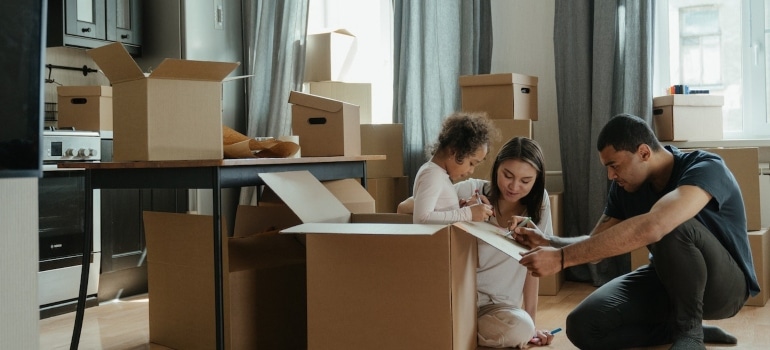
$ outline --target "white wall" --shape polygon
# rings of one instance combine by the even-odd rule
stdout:
[[[38,178],[13,178],[0,180],[0,349],[39,349],[39,310],[37,294],[38,246]]]
[[[556,0],[491,0],[493,31],[493,54],[491,70],[493,74],[510,72],[534,76],[538,76],[538,120],[534,124],[534,139],[542,146],[546,160],[546,171],[560,171],[561,167],[556,98],[554,49],[553,44],[553,20]]]

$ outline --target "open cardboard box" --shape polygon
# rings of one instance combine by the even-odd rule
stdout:
[[[262,174],[263,180],[304,223],[281,231],[285,234],[305,234],[307,263],[307,295],[308,349],[476,349],[476,273],[477,261],[476,238],[482,239],[517,259],[522,248],[501,236],[502,229],[487,223],[457,223],[450,225],[393,224],[381,222],[399,222],[398,218],[409,217],[390,214],[353,214],[308,171]]]

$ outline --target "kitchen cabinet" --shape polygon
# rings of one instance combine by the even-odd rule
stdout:
[[[132,55],[141,56],[141,41],[142,35],[141,16],[142,0],[51,0],[48,4],[48,47],[67,46],[86,48],[94,48],[113,42],[121,42]]]

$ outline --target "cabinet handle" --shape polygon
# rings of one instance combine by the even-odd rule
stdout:
[[[86,33],[91,32],[91,28],[83,28],[80,30],[84,33]]]
[[[122,34],[121,37],[121,39],[126,39],[130,36],[127,34]]]

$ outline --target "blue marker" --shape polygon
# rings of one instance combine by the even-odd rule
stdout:
[[[559,332],[562,331],[562,328],[558,327],[560,328],[556,328],[550,331],[550,334],[553,335],[554,335]]]

